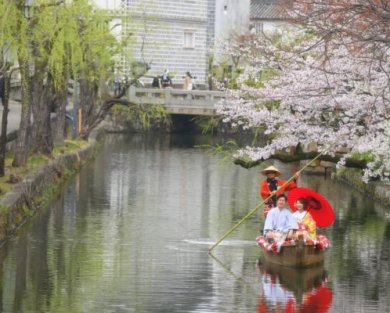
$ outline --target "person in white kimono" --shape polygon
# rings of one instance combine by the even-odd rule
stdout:
[[[292,239],[294,231],[299,229],[298,224],[296,220],[290,210],[286,207],[287,197],[284,195],[278,195],[276,203],[276,207],[270,210],[266,218],[264,226],[264,236],[270,241],[276,241],[278,248],[278,252],[286,239]]]

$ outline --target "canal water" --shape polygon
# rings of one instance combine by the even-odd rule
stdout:
[[[23,231],[0,249],[0,312],[265,312],[390,312],[390,212],[349,187],[322,177],[305,174],[299,181],[300,185],[317,190],[328,198],[336,210],[336,223],[324,232],[332,241],[332,247],[328,252],[324,266],[302,271],[272,267],[260,261],[262,251],[253,243],[263,223],[261,214],[256,214],[219,245],[214,251],[214,256],[208,255],[208,248],[258,203],[259,168],[247,170],[234,165],[193,146],[207,143],[204,138],[181,135],[155,137],[139,135],[109,135],[96,160],[83,168],[80,174],[70,181],[63,194],[49,209],[39,213]],[[288,175],[296,170],[298,166],[273,163]]]

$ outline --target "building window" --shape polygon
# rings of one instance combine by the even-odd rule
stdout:
[[[195,44],[194,43],[194,32],[190,31],[185,31],[184,34],[184,48],[194,48]]]

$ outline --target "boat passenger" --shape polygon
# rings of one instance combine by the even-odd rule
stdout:
[[[284,194],[277,196],[276,207],[270,210],[266,218],[264,226],[264,235],[267,240],[276,242],[278,252],[286,239],[292,239],[294,231],[298,229],[298,224],[290,210],[286,206],[287,198]]]
[[[294,204],[294,205],[297,210],[293,214],[298,224],[299,230],[295,233],[295,237],[298,238],[301,236],[305,239],[309,238],[310,239],[315,240],[316,238],[316,223],[312,216],[311,215],[307,210],[307,200],[303,198],[299,198]]]
[[[287,191],[289,191],[297,187],[297,183],[296,182],[299,177],[299,172],[294,173],[294,180],[285,185],[282,189],[281,187],[287,182],[278,178],[282,174],[275,166],[270,166],[260,172],[267,177],[266,179],[261,182],[259,192],[261,196],[264,200],[273,195],[265,204],[264,209],[264,216],[266,217],[270,209],[276,206],[276,198],[280,195]]]

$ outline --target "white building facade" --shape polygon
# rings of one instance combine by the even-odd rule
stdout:
[[[250,2],[250,0],[215,0],[215,44],[218,45],[221,41],[229,39],[232,34],[240,34],[245,33],[249,31]]]
[[[123,32],[134,35],[135,40],[132,45],[133,59],[152,65],[148,75],[153,76],[161,76],[165,69],[168,69],[174,84],[182,84],[184,75],[188,70],[195,77],[198,84],[205,84],[207,80],[208,59],[207,55],[208,49],[207,44],[212,36],[208,19],[210,0],[125,0],[123,3],[125,12],[129,15],[131,22]],[[151,81],[151,77],[146,80]]]
[[[153,76],[161,76],[165,69],[169,69],[173,84],[182,84],[184,75],[188,71],[196,77],[195,82],[199,85],[207,85],[208,80],[209,56],[214,53],[213,48],[224,40],[228,39],[232,33],[244,33],[249,31],[250,19],[250,0],[94,0],[99,7],[113,11],[117,22],[118,18],[125,16],[131,23],[122,23],[120,30],[123,36],[133,36],[134,40],[128,53],[134,60],[150,64],[151,68],[147,75],[146,82],[150,83]],[[126,72],[127,68],[120,70]],[[123,61],[122,64],[129,64]]]
[[[104,9],[111,10],[119,10],[119,9],[121,5],[122,0],[94,0],[97,6]]]

